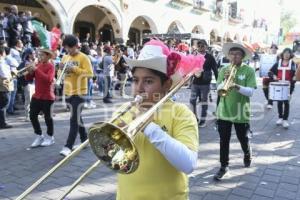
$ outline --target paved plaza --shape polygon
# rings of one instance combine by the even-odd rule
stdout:
[[[219,137],[215,127],[214,120],[210,120],[207,127],[200,129],[199,166],[190,176],[190,200],[242,200],[246,199],[257,200],[282,200],[291,199],[300,200],[300,116],[299,85],[297,85],[291,101],[290,118],[290,128],[286,130],[275,125],[277,118],[277,109],[276,102],[272,110],[267,110],[263,107],[265,101],[261,88],[257,89],[252,99],[253,117],[251,128],[253,132],[251,141],[253,150],[253,163],[251,168],[244,168],[242,150],[234,133],[232,136],[230,158],[230,176],[220,182],[213,181],[213,176],[219,168]],[[63,110],[58,103],[55,107],[55,134],[56,142],[54,146],[32,149],[28,148],[34,138],[33,130],[30,122],[25,122],[21,110],[19,111],[20,115],[9,116],[8,122],[13,125],[14,129],[0,130],[0,200],[14,199],[59,161],[63,158],[58,154],[65,142],[69,128],[69,113]],[[91,165],[97,160],[89,148],[82,151],[78,156],[55,173],[31,194],[27,199],[34,200],[57,200],[71,184],[78,177]],[[107,169],[101,166],[91,174],[68,196],[68,200],[115,200],[116,184],[116,176]],[[122,101],[121,99],[114,100],[114,104],[108,104],[104,105],[100,99],[95,99],[98,107],[94,109],[84,110],[84,121],[88,126],[109,116]],[[188,104],[189,89],[183,88],[176,96],[177,100]],[[209,107],[210,114],[213,110],[216,97],[213,91],[213,105]]]

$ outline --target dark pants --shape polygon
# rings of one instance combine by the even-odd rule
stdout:
[[[85,99],[83,96],[73,95],[74,96],[67,97],[66,100],[70,109],[71,114],[70,123],[70,128],[68,138],[65,146],[69,148],[70,149],[72,149],[76,139],[78,131],[79,131],[81,143],[87,140],[87,133],[85,128],[83,122],[81,115],[82,110],[84,105]]]
[[[232,124],[234,125],[236,131],[237,137],[241,145],[244,155],[248,155],[249,156],[251,154],[249,138],[248,139],[249,124],[247,123],[234,123],[229,121],[219,120],[218,121],[218,130],[220,138],[220,158],[221,166],[226,168],[229,164],[229,150],[231,134]]]
[[[289,116],[289,101],[287,100],[285,101],[278,101],[277,105],[278,109],[278,114],[279,118],[283,118],[283,120],[287,120]]]
[[[208,103],[208,96],[210,89],[210,85],[200,85],[192,84],[191,89],[191,93],[190,102],[192,106],[192,110],[198,119],[197,112],[197,99],[200,98],[201,106],[201,121],[205,121],[207,115]]]
[[[10,96],[10,92],[5,92],[1,91],[0,94],[0,127],[2,127],[6,125],[6,108],[8,105]]]
[[[104,96],[103,100],[105,100],[111,98],[110,90],[111,88],[111,83],[112,81],[110,76],[105,76],[104,87]]]
[[[53,100],[43,100],[37,99],[33,97],[31,100],[30,105],[30,120],[32,124],[35,134],[40,135],[42,134],[42,131],[38,118],[39,113],[42,111],[44,115],[45,121],[47,128],[47,133],[49,136],[53,136],[53,122],[51,110],[52,106],[54,102]]]
[[[266,100],[267,100],[269,105],[273,105],[273,101],[269,99],[269,88],[267,87],[265,88],[263,88],[263,90]]]

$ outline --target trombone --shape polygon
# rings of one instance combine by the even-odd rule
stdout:
[[[142,102],[142,97],[137,96],[135,100],[129,104],[119,113],[108,122],[97,122],[90,127],[88,133],[88,140],[83,143],[67,157],[66,157],[57,164],[48,172],[37,181],[18,197],[16,200],[21,200],[23,199],[47,178],[60,167],[76,155],[86,146],[90,143],[91,149],[98,158],[99,160],[94,163],[87,171],[76,180],[60,199],[64,199],[80,182],[98,166],[101,162],[115,172],[123,174],[129,174],[134,172],[139,167],[139,155],[135,144],[134,143],[134,139],[139,132],[142,131],[145,126],[150,123],[151,118],[167,100],[171,98],[182,86],[186,84],[195,73],[191,72],[179,81],[177,85],[173,86],[169,92],[158,102],[147,111],[141,115],[125,127],[121,128],[115,125],[114,122],[127,112],[134,106]]]
[[[64,64],[63,68],[60,74],[59,75],[59,76],[55,82],[55,84],[57,87],[61,85],[62,81],[64,78],[65,73],[68,66],[68,62],[69,62],[71,58],[69,56],[68,59],[67,58]]]

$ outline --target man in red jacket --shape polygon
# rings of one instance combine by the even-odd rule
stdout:
[[[30,105],[30,120],[34,129],[34,131],[37,136],[31,145],[31,147],[45,146],[49,146],[55,143],[53,135],[53,120],[51,114],[51,109],[53,102],[54,104],[55,97],[53,83],[54,78],[55,74],[55,70],[54,66],[50,61],[53,55],[53,51],[46,49],[39,49],[39,62],[36,66],[32,66],[30,70],[28,75],[26,76],[26,80],[31,80],[35,79],[35,92],[32,98]],[[45,120],[47,128],[47,135],[45,136],[43,135],[38,118],[38,116],[41,111],[44,113]]]

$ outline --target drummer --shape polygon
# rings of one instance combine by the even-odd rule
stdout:
[[[278,62],[274,64],[269,73],[270,78],[275,80],[276,81],[281,81],[285,82],[286,81],[290,83],[290,95],[292,95],[295,85],[295,77],[296,65],[293,61],[293,54],[292,49],[288,48],[287,48],[285,49],[284,49],[280,56],[280,58]],[[289,100],[284,100],[286,101],[278,101],[278,114],[279,118],[276,123],[277,125],[281,125],[285,128],[289,127],[288,119],[289,115],[289,109],[290,105],[289,104]]]

